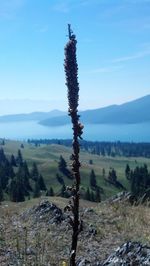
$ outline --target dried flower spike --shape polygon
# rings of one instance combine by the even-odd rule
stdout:
[[[73,187],[73,202],[72,211],[73,215],[72,226],[73,230],[72,239],[71,251],[70,260],[70,266],[75,266],[76,264],[75,259],[76,261],[76,253],[78,237],[80,227],[79,214],[79,199],[80,177],[80,172],[79,170],[80,166],[79,157],[80,147],[78,138],[82,138],[81,136],[83,132],[83,125],[79,122],[78,107],[79,93],[78,72],[78,68],[76,56],[76,43],[77,45],[76,37],[72,32],[70,24],[68,24],[68,32],[69,40],[65,48],[65,61],[64,65],[66,77],[66,83],[68,90],[68,103],[69,107],[68,110],[68,114],[71,118],[72,123],[73,127],[72,126],[73,132],[73,140],[72,147],[73,145],[72,164],[72,169],[75,180],[75,183]]]

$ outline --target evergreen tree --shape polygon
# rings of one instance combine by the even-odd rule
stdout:
[[[49,187],[51,188],[47,191],[46,196],[54,196],[54,192],[52,187]]]
[[[72,173],[67,169],[67,164],[65,160],[62,156],[62,154],[59,159],[58,166],[59,171],[60,171],[70,179],[73,179]]]
[[[91,200],[91,196],[90,192],[89,187],[88,187],[85,194],[85,199],[89,201]]]
[[[105,177],[105,168],[102,169],[102,175],[104,179]]]
[[[33,197],[36,198],[37,198],[41,196],[41,193],[39,184],[38,179],[35,183],[33,194]]]
[[[14,202],[21,202],[25,200],[25,196],[23,183],[21,178],[18,174],[15,178],[11,179],[9,186],[9,192],[10,200]]]
[[[101,202],[101,199],[100,190],[97,186],[95,194],[95,201],[97,202]]]
[[[62,154],[59,159],[58,166],[58,167],[61,172],[65,172],[66,168],[67,168],[67,164],[65,160],[62,156]]]
[[[94,188],[98,187],[97,186],[96,176],[94,171],[92,168],[90,175],[90,186]]]
[[[5,165],[5,172],[7,177],[12,178],[16,175],[15,174],[13,168],[11,164],[8,160],[6,160]]]
[[[25,175],[29,180],[30,178],[30,174],[26,160],[25,162],[24,160],[23,167],[25,174]]]
[[[24,193],[26,196],[29,195],[29,191],[32,191],[32,189],[29,182],[29,175],[28,170],[26,173],[27,168],[25,167],[27,167],[25,163],[21,164],[23,165],[20,165],[17,173],[17,177],[18,175],[22,181],[22,182],[24,189]]]
[[[36,163],[34,162],[32,166],[31,173],[30,172],[31,179],[34,179],[32,180],[37,181],[39,177],[39,173]]]
[[[91,191],[90,198],[91,201],[94,202],[95,202],[95,196],[93,191]]]
[[[136,198],[134,199],[138,199],[142,197],[143,197],[144,194],[146,194],[148,189],[149,189],[150,183],[150,173],[148,173],[147,165],[145,164],[144,166],[138,167],[138,166],[133,170],[135,171],[131,171],[130,175],[131,189],[132,195]]]
[[[62,176],[60,176],[57,172],[56,177],[57,181],[62,185],[64,185],[64,180]]]
[[[130,168],[128,164],[127,163],[125,170],[125,175],[128,180],[130,179]]]
[[[0,151],[0,163],[5,162],[6,158],[6,156],[5,156],[3,148],[1,148]]]
[[[11,165],[15,167],[17,166],[15,157],[12,153],[10,160]]]
[[[108,179],[111,183],[115,184],[117,180],[117,178],[116,171],[113,169],[109,171]]]
[[[23,163],[23,159],[22,154],[20,150],[19,148],[17,156],[16,161],[18,165],[22,165]]]
[[[42,175],[39,175],[38,181],[40,189],[41,190],[47,191],[46,190],[46,186]]]
[[[8,184],[8,182],[9,178],[13,178],[15,175],[12,167],[8,160],[5,157],[5,160],[0,163],[0,173],[1,183],[3,190],[5,190]]]

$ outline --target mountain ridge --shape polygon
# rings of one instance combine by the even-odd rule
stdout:
[[[150,122],[150,113],[148,112],[150,105],[150,94],[145,96],[137,99],[120,105],[111,105],[106,107],[89,110],[78,112],[81,116],[81,121],[85,124],[134,124],[139,123]],[[70,123],[70,119],[67,115],[59,117],[46,119],[39,122],[41,124],[47,126],[53,126],[64,125]]]
[[[118,105],[116,104],[94,109],[90,109],[83,111],[78,112],[81,116],[81,120],[83,124],[133,124],[146,122],[150,122],[150,112],[148,112],[150,105],[150,95],[147,95],[140,98]],[[40,124],[44,126],[60,126],[65,125],[70,123],[70,118],[67,114],[67,112],[55,109],[48,112],[34,112],[26,114],[25,113],[21,114],[7,115],[0,116],[0,123],[9,122],[18,122],[35,121]]]

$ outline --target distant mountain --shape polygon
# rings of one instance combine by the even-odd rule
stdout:
[[[35,112],[27,114],[20,114],[8,115],[0,116],[0,122],[17,122],[34,121],[38,121],[38,122],[42,120],[48,119],[53,117],[54,118],[58,116],[59,117],[63,116],[67,113],[62,111],[57,110],[53,110],[49,112]]]
[[[150,122],[150,95],[148,95],[141,98],[119,105],[113,105],[106,107],[92,110],[88,110],[80,112],[81,117],[81,121],[85,124],[134,124],[139,123]],[[51,117],[41,120],[39,123],[46,126],[55,126],[64,125],[70,123],[70,118],[66,115],[63,116]]]

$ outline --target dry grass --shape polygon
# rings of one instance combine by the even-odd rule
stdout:
[[[23,211],[29,209],[34,205],[39,203],[39,199],[17,204],[3,202],[0,208],[0,265],[41,265],[45,266],[52,265],[63,265],[62,262],[64,261],[68,262],[71,236],[71,229],[69,225],[64,222],[60,225],[50,224],[42,222],[33,223],[32,217],[29,216],[28,219],[22,219],[20,215]],[[81,204],[81,215],[84,222],[84,229],[79,238],[78,251],[78,257],[83,256],[92,261],[97,260],[101,261],[116,248],[127,240],[138,241],[150,245],[150,238],[149,234],[150,228],[150,212],[148,206],[131,206],[126,203],[103,203],[99,204],[82,201]],[[62,208],[63,208],[69,200],[58,198],[48,198],[52,201]],[[89,228],[92,227],[97,231],[96,235],[89,233]]]

